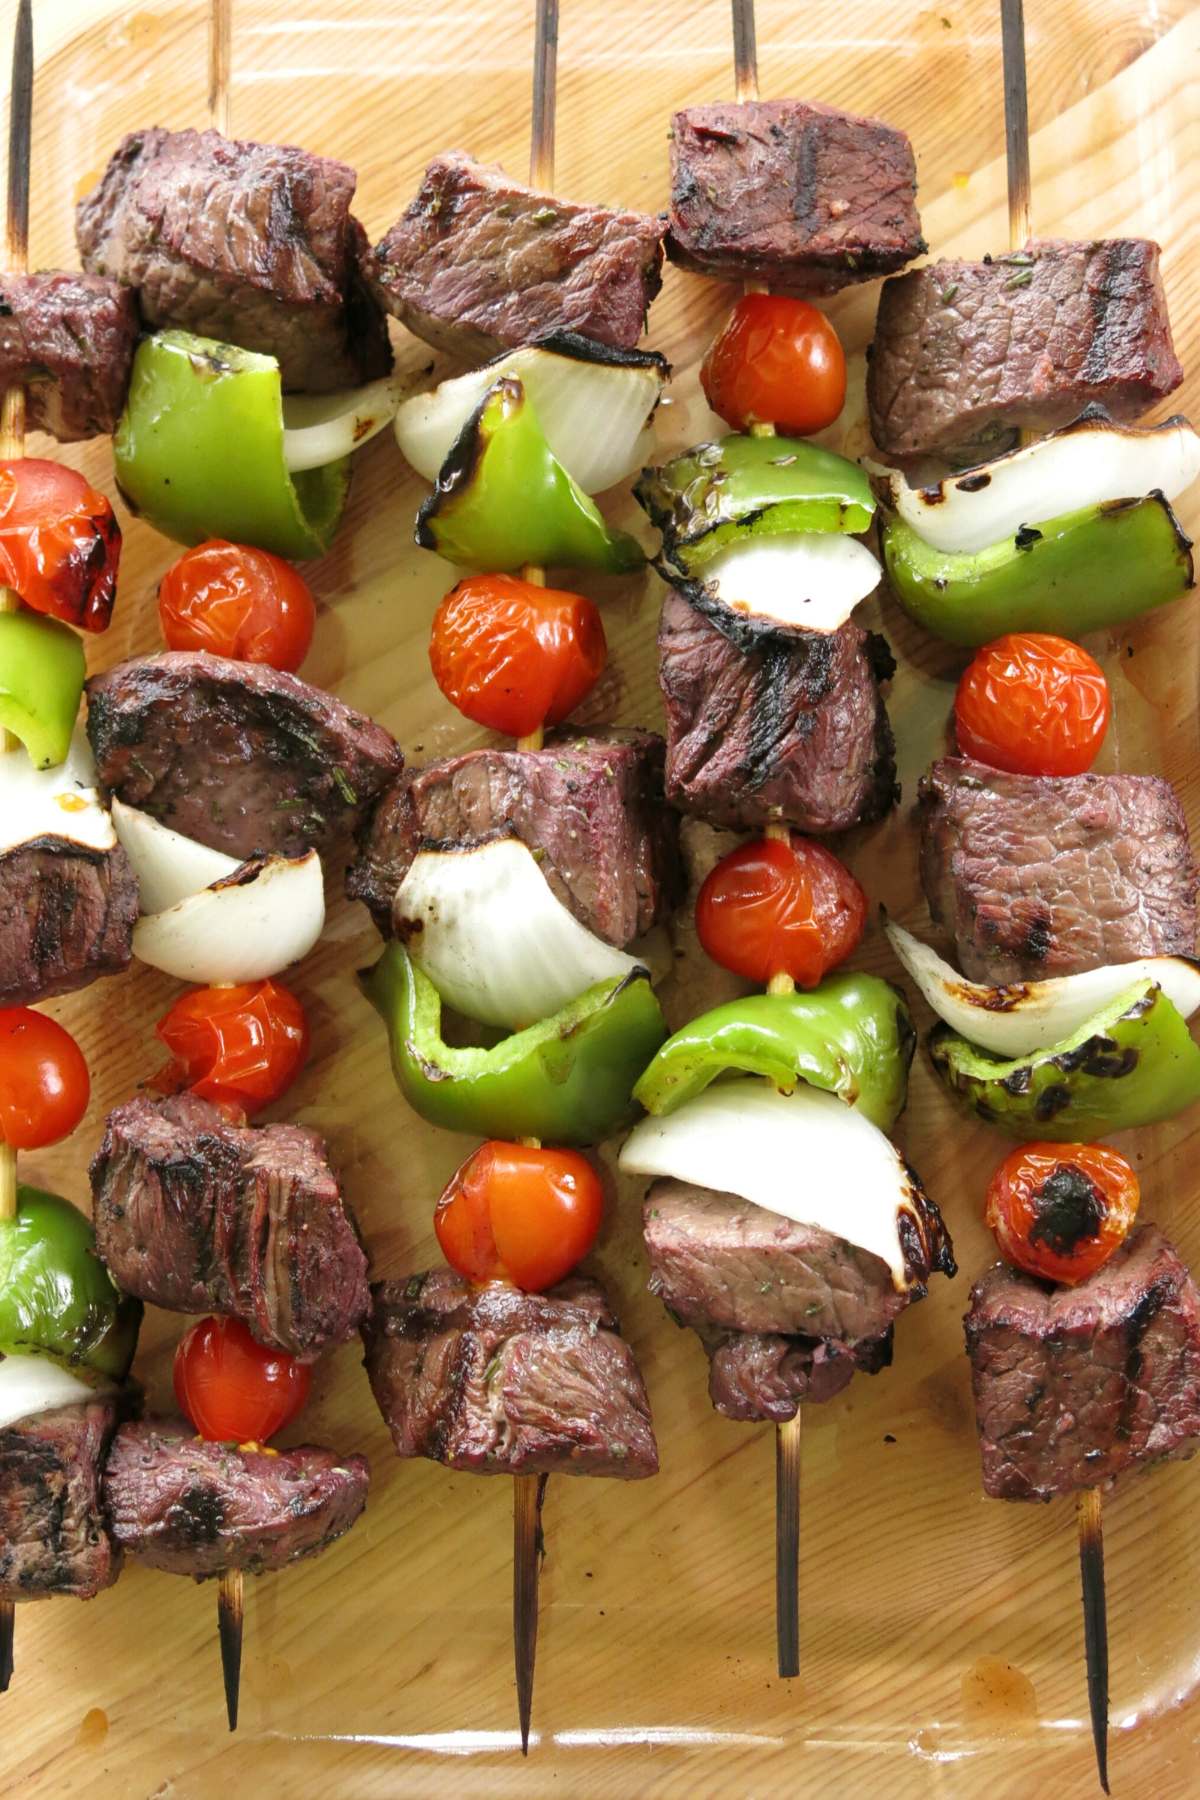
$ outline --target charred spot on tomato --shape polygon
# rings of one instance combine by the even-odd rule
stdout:
[[[1075,1163],[1065,1163],[1056,1168],[1032,1195],[1033,1215],[1028,1234],[1031,1241],[1043,1243],[1056,1254],[1071,1255],[1081,1240],[1097,1237],[1107,1212],[1105,1199],[1096,1183]]]

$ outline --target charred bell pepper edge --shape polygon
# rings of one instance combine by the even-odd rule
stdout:
[[[130,508],[167,536],[189,545],[214,536],[249,544],[294,560],[306,560],[325,553],[332,541],[344,505],[350,477],[350,458],[292,476],[285,464],[281,377],[276,359],[178,330],[167,330],[143,340],[135,355],[127,401],[112,442],[117,483]]]
[[[1174,1117],[1200,1098],[1200,1049],[1191,1037],[1188,1024],[1156,983],[1142,980],[1101,1010],[1072,1036],[1040,1053],[1011,1059],[998,1058],[972,1044],[943,1023],[933,1028],[928,1041],[933,1067],[950,1092],[977,1116],[1019,1139],[1082,1142]]]
[[[0,1222],[0,1354],[41,1354],[76,1373],[123,1380],[132,1362],[143,1309],[142,1301],[120,1294],[96,1252],[93,1227],[86,1216],[63,1197],[22,1184],[18,1189],[18,1209],[14,1220]]]
[[[1180,597],[1195,585],[1192,545],[1168,501],[1157,491],[1141,498],[1100,503],[1023,530],[977,553],[936,551],[911,526],[893,515],[881,526],[880,543],[888,583],[902,608],[919,626],[948,641],[973,649],[1011,631],[1046,631],[1076,638],[1089,631],[1119,625]]]
[[[67,625],[53,618],[24,609],[0,613],[0,726],[22,741],[35,769],[48,769],[63,763],[69,751],[85,680],[86,660],[82,641]]]
[[[908,1072],[917,1043],[904,993],[885,979],[857,971],[833,975],[815,989],[787,994],[754,994],[727,1002],[693,1019],[664,1044],[633,1090],[635,1097],[651,1115],[666,1115],[687,1102],[729,1071],[762,1075],[786,1093],[802,1081],[837,1094],[886,1133],[890,1131],[906,1104]]]
[[[660,1008],[644,969],[597,985],[551,1017],[505,1038],[491,1048],[446,1046],[440,1032],[442,1002],[436,990],[397,943],[391,943],[373,967],[358,974],[361,987],[388,1027],[393,1069],[399,1087],[413,1109],[430,1123],[480,1137],[536,1137],[576,1148],[599,1142],[631,1122],[639,1110],[631,1094],[636,1081],[668,1033]]]
[[[414,538],[418,545],[475,572],[513,573],[526,565],[592,569],[613,574],[631,573],[645,566],[645,554],[631,535],[609,527],[591,498],[584,494],[551,450],[520,379],[506,375],[489,388],[452,443],[433,491],[419,507]]]

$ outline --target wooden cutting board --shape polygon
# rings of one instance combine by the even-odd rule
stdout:
[[[773,1671],[773,1436],[712,1415],[702,1352],[645,1292],[636,1188],[616,1188],[596,1259],[646,1373],[663,1457],[660,1478],[637,1486],[562,1479],[550,1484],[535,1736],[528,1763],[519,1758],[510,1646],[510,1485],[395,1461],[352,1346],[320,1365],[303,1435],[368,1452],[376,1473],[366,1520],[327,1557],[248,1587],[241,1731],[225,1733],[212,1591],[135,1568],[97,1602],[20,1609],[15,1684],[0,1706],[0,1793],[18,1795],[622,1796],[789,1795],[1090,1796],[1095,1790],[1086,1724],[1072,1508],[1000,1506],[981,1497],[960,1322],[970,1281],[992,1254],[980,1220],[982,1189],[1006,1142],[958,1117],[919,1060],[901,1138],[952,1227],[963,1273],[900,1323],[895,1368],[804,1418],[802,1676],[782,1685]],[[408,201],[428,155],[453,145],[525,170],[533,6],[525,1],[233,0],[231,115],[235,134],[305,144],[358,167],[360,216],[377,237]],[[1192,378],[1170,407],[1200,413],[1200,132],[1195,105],[1200,18],[1184,3],[1028,0],[1035,229],[1045,235],[1144,233],[1160,239],[1177,345]],[[943,0],[940,7],[760,0],[761,87],[879,114],[910,132],[917,154],[924,228],[935,252],[976,255],[1006,247],[999,8],[987,0]],[[208,123],[205,5],[36,0],[33,263],[72,264],[72,205],[129,127]],[[327,1134],[382,1275],[434,1261],[432,1201],[469,1145],[410,1116],[391,1084],[383,1035],[352,977],[377,949],[366,914],[337,901],[323,943],[294,976],[314,1023],[314,1055],[286,1110]],[[360,454],[349,512],[333,552],[309,572],[323,609],[306,675],[388,724],[415,763],[487,741],[445,704],[427,673],[428,622],[450,572],[411,543],[420,492],[387,436]],[[732,95],[728,7],[720,0],[562,0],[557,184],[565,194],[654,210],[666,201],[667,115],[676,105]],[[1107,1504],[1114,1790],[1126,1800],[1196,1793],[1200,1469],[1176,1465],[1133,1484]],[[1200,830],[1196,727],[1197,613],[1192,599],[1097,645],[1117,691],[1108,763],[1170,776]],[[889,602],[874,611],[900,658],[891,700],[906,800],[891,820],[852,839],[847,856],[876,902],[923,930],[909,810],[920,771],[940,748],[960,656],[916,633]],[[25,1175],[81,1200],[103,1119],[160,1061],[151,1027],[177,990],[141,969],[49,1008],[79,1035],[94,1073],[93,1108],[67,1145],[23,1161]],[[604,599],[613,663],[582,715],[588,722],[659,723],[652,650],[660,590],[652,578],[583,585]],[[682,447],[714,430],[695,384],[698,360],[730,293],[668,269],[651,336],[676,365],[663,442]],[[1195,1118],[1136,1135],[1145,1207],[1200,1264],[1200,1140]],[[175,549],[127,520],[119,611],[92,665],[158,649],[153,588]],[[831,305],[852,356],[852,403],[831,441],[862,449],[862,357],[876,301],[870,286]],[[676,925],[682,972],[665,996],[676,1023],[734,988],[702,965],[686,913]],[[148,1315],[137,1367],[154,1403],[166,1408],[178,1317]],[[62,454],[111,489],[108,443]],[[897,975],[876,926],[859,961]],[[420,370],[431,353],[404,339],[402,363]],[[712,839],[692,832],[696,863],[712,857]],[[0,47],[11,40],[12,0],[0,10]]]

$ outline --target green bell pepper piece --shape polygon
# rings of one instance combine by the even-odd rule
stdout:
[[[733,539],[797,532],[862,532],[868,529],[877,506],[868,478],[861,468],[840,455],[801,439],[733,434],[717,443],[703,444],[660,467],[643,470],[633,494],[662,533],[664,555],[684,574],[693,575]]]
[[[42,1354],[77,1373],[123,1380],[132,1361],[142,1314],[142,1303],[119,1292],[96,1253],[93,1226],[83,1213],[62,1197],[23,1185],[19,1186],[16,1218],[0,1222],[0,1354]]]
[[[974,648],[1012,631],[1048,632],[1072,637],[1119,624],[1179,597],[1194,585],[1192,546],[1166,500],[1158,492],[1140,500],[1108,502],[1076,511],[1019,532],[977,553],[947,553],[932,548],[905,522],[893,516],[882,531],[882,549],[889,582],[903,609],[923,628],[955,644]]]
[[[145,339],[136,352],[127,402],[112,443],[118,485],[132,509],[167,536],[189,545],[216,535],[301,560],[324,554],[332,541],[348,491],[351,459],[343,458],[322,468],[291,474],[285,463],[281,376],[276,359],[173,329]]]
[[[809,992],[752,995],[721,1005],[690,1022],[667,1041],[634,1088],[634,1097],[654,1116],[673,1112],[728,1072],[766,1076],[782,1091],[791,1092],[799,1080],[837,1094],[887,1133],[903,1109],[916,1036],[904,997],[891,983],[869,974],[851,972],[833,976]]]
[[[1068,1039],[1036,1054],[1009,1060],[998,1058],[968,1042],[944,1024],[933,1029],[929,1048],[935,1068],[952,1093],[983,1119],[1017,1138],[1080,1142],[1172,1117],[1200,1098],[1200,1053],[1182,1016],[1154,982],[1143,979],[1099,1012]]]
[[[85,679],[85,655],[81,639],[65,623],[25,609],[0,614],[0,726],[21,740],[35,768],[46,769],[62,763],[68,754]]]
[[[504,376],[489,389],[451,447],[434,490],[418,510],[416,542],[460,566],[479,571],[513,572],[527,564],[596,569],[611,573],[629,573],[642,567],[647,559],[634,538],[607,525],[597,507],[552,453],[521,380]]]
[[[535,1137],[557,1145],[595,1144],[631,1123],[639,1110],[632,1098],[634,1084],[667,1034],[660,1007],[645,971],[600,983],[555,1014],[489,1047],[448,1047],[441,1035],[442,1002],[435,987],[395,942],[371,969],[360,974],[362,987],[388,1027],[395,1078],[412,1109],[434,1125],[482,1137]]]

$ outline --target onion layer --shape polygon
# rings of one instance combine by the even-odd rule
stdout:
[[[721,550],[703,567],[702,582],[725,608],[766,626],[833,632],[846,622],[857,604],[873,592],[881,577],[880,565],[870,550],[855,538],[838,532],[806,532],[748,537]]]
[[[1187,1019],[1200,1008],[1200,964],[1183,957],[1144,958],[1063,977],[993,987],[964,979],[930,947],[893,922],[885,927],[895,953],[936,1015],[967,1041],[1000,1057],[1012,1058],[1046,1050],[1072,1037],[1089,1019],[1137,982],[1147,979],[1159,985],[1181,1016]]]
[[[314,849],[297,858],[270,857],[238,865],[230,876],[182,899],[165,910],[140,918],[133,929],[133,953],[142,961],[180,980],[204,985],[248,983],[265,979],[301,960],[316,945],[324,925],[324,881],[319,855]]]
[[[0,1357],[0,1431],[20,1421],[69,1405],[84,1404],[105,1393],[114,1391],[111,1382],[92,1387],[49,1358],[34,1354],[18,1354]]]
[[[409,954],[453,1009],[481,1023],[519,1030],[554,1013],[598,983],[630,974],[639,963],[588,931],[553,894],[528,847],[517,838],[505,837],[458,849],[419,851],[396,895],[393,907],[393,923]]]
[[[94,851],[110,851],[118,841],[113,822],[100,797],[90,746],[83,730],[76,728],[66,760],[50,769],[38,770],[22,747],[0,756],[0,855],[43,836],[64,839]]]
[[[347,456],[384,428],[396,414],[405,385],[401,377],[394,373],[358,389],[327,394],[285,396],[283,400],[283,449],[285,465],[292,474],[327,466]]]

